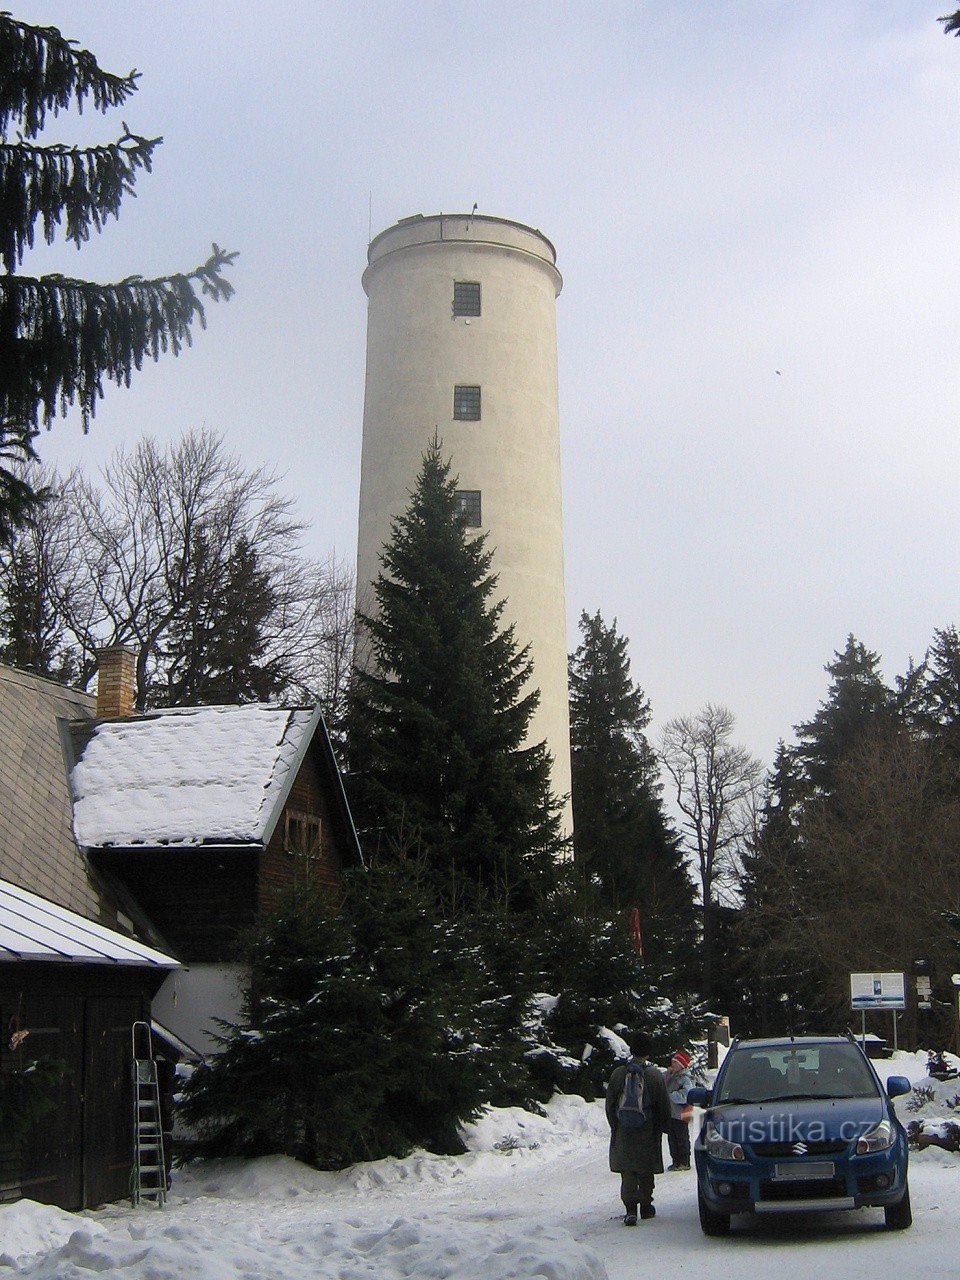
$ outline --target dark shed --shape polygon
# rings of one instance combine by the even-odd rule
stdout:
[[[133,1148],[131,1031],[134,1021],[149,1020],[151,998],[178,961],[10,883],[0,879],[0,1073],[11,1074],[40,1059],[54,1059],[66,1068],[54,1107],[36,1122],[23,1142],[14,1143],[0,1133],[0,1202],[25,1197],[73,1210],[120,1199],[128,1193]]]

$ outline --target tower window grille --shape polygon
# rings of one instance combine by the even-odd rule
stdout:
[[[479,282],[472,282],[454,281],[453,316],[477,317],[481,315],[481,288]]]
[[[466,526],[472,528],[481,527],[481,491],[457,490],[456,495],[460,514],[463,518]]]
[[[453,416],[455,420],[464,421],[479,421],[481,417],[481,386],[468,386],[462,385],[454,387]]]

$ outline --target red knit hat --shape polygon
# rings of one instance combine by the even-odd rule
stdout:
[[[673,1055],[673,1061],[680,1063],[683,1068],[686,1068],[690,1066],[692,1061],[692,1057],[690,1053],[682,1049],[677,1051]]]

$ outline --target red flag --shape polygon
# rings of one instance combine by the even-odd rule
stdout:
[[[643,950],[641,929],[639,911],[635,906],[631,911],[629,921],[629,929],[630,939],[634,949],[639,957],[643,958]]]

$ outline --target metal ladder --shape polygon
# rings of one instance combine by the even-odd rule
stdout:
[[[134,1137],[134,1161],[131,1173],[131,1200],[134,1207],[144,1200],[153,1200],[160,1209],[165,1204],[167,1195],[166,1172],[157,1066],[153,1053],[151,1031],[148,1023],[138,1020],[131,1027]]]

